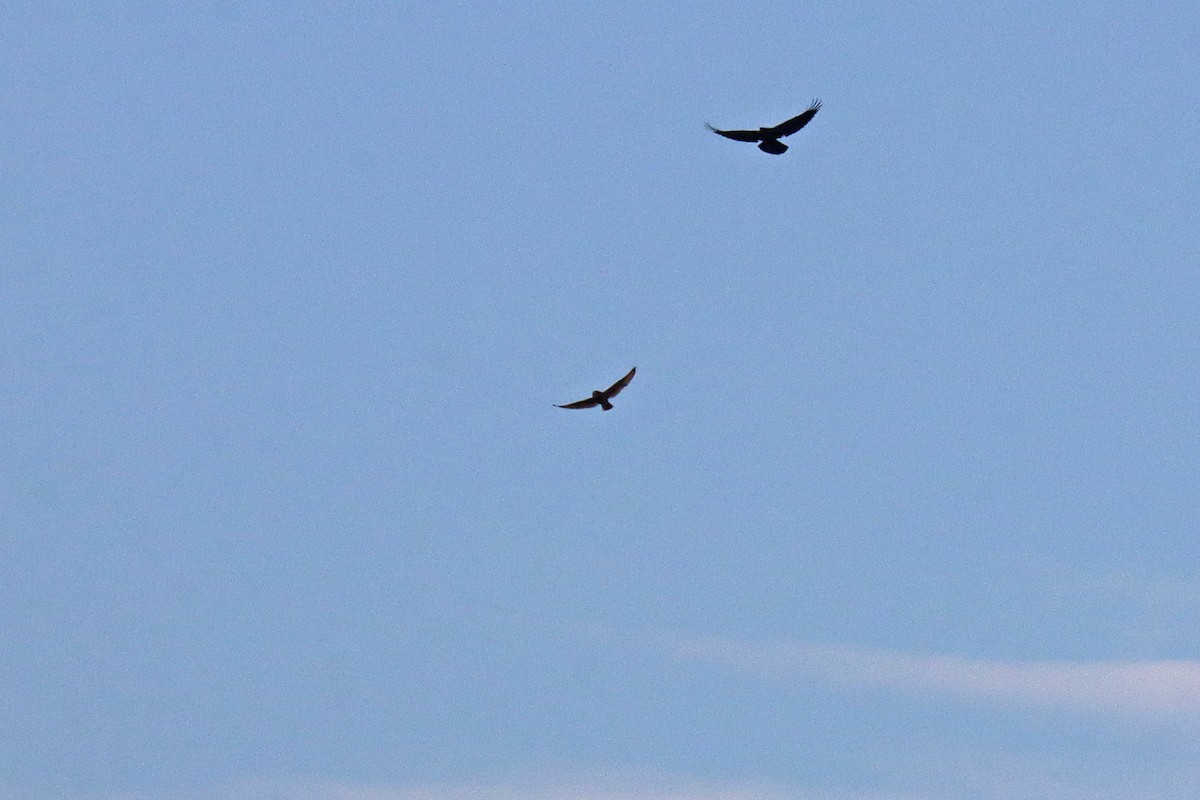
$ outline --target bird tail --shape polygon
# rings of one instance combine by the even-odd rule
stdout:
[[[610,402],[606,401],[601,401],[601,408],[605,411],[610,410],[614,407]]]

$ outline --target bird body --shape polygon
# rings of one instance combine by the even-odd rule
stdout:
[[[777,155],[781,154],[787,150],[789,146],[776,139],[770,138],[766,138],[758,144],[758,149],[770,154]]]
[[[594,390],[590,398],[566,404],[556,405],[556,407],[568,409],[580,409],[600,406],[602,410],[607,411],[613,408],[610,400],[629,384],[636,372],[635,366],[622,378],[605,390]]]
[[[758,143],[759,149],[770,154],[777,155],[784,153],[789,147],[778,139],[797,132],[810,122],[822,105],[820,100],[814,100],[808,109],[799,115],[772,127],[760,127],[757,131],[749,130],[720,130],[707,123],[708,129],[724,137],[737,141]]]

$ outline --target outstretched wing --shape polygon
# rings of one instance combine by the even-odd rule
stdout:
[[[706,122],[705,125],[710,131],[731,139],[744,142],[756,142],[760,141],[762,137],[758,131],[738,130],[723,130],[717,129]]]
[[[589,399],[582,400],[567,404],[561,405],[556,405],[556,407],[567,409],[581,409],[594,407],[600,404],[599,401],[593,398],[587,398]]]
[[[770,129],[769,133],[776,137],[788,136],[797,132],[807,125],[816,114],[821,107],[821,100],[814,100],[808,109],[799,115]]]
[[[617,395],[621,390],[627,386],[634,376],[636,372],[636,366],[622,378],[607,389],[604,393],[606,397],[611,398]]]

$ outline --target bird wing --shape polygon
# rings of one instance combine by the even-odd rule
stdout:
[[[770,129],[769,132],[776,137],[788,136],[797,132],[803,128],[815,115],[821,107],[821,100],[814,100],[808,109],[799,115]]]
[[[706,127],[713,132],[723,136],[737,141],[748,142],[756,142],[760,141],[762,137],[758,131],[738,130],[722,130],[718,129],[705,122]]]
[[[593,398],[586,399],[567,404],[560,405],[556,405],[556,407],[567,409],[579,409],[595,407],[600,404],[599,401]]]
[[[626,375],[611,386],[603,393],[610,399],[618,394],[621,390],[627,386],[634,376],[636,372],[636,367],[634,367]]]

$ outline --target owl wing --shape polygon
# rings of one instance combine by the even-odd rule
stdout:
[[[622,378],[607,389],[604,394],[609,398],[616,396],[619,392],[629,384],[636,372],[636,367],[634,367]]]
[[[816,114],[821,107],[821,100],[814,100],[808,109],[799,115],[778,125],[773,128],[769,129],[769,133],[776,137],[788,136],[797,132],[807,125]]]
[[[713,132],[723,136],[737,141],[748,142],[756,142],[760,141],[762,137],[758,131],[738,130],[722,130],[718,129],[705,122],[706,127]]]
[[[593,398],[586,399],[567,404],[559,405],[556,404],[556,407],[567,409],[581,409],[594,407],[599,405],[599,401]]]

